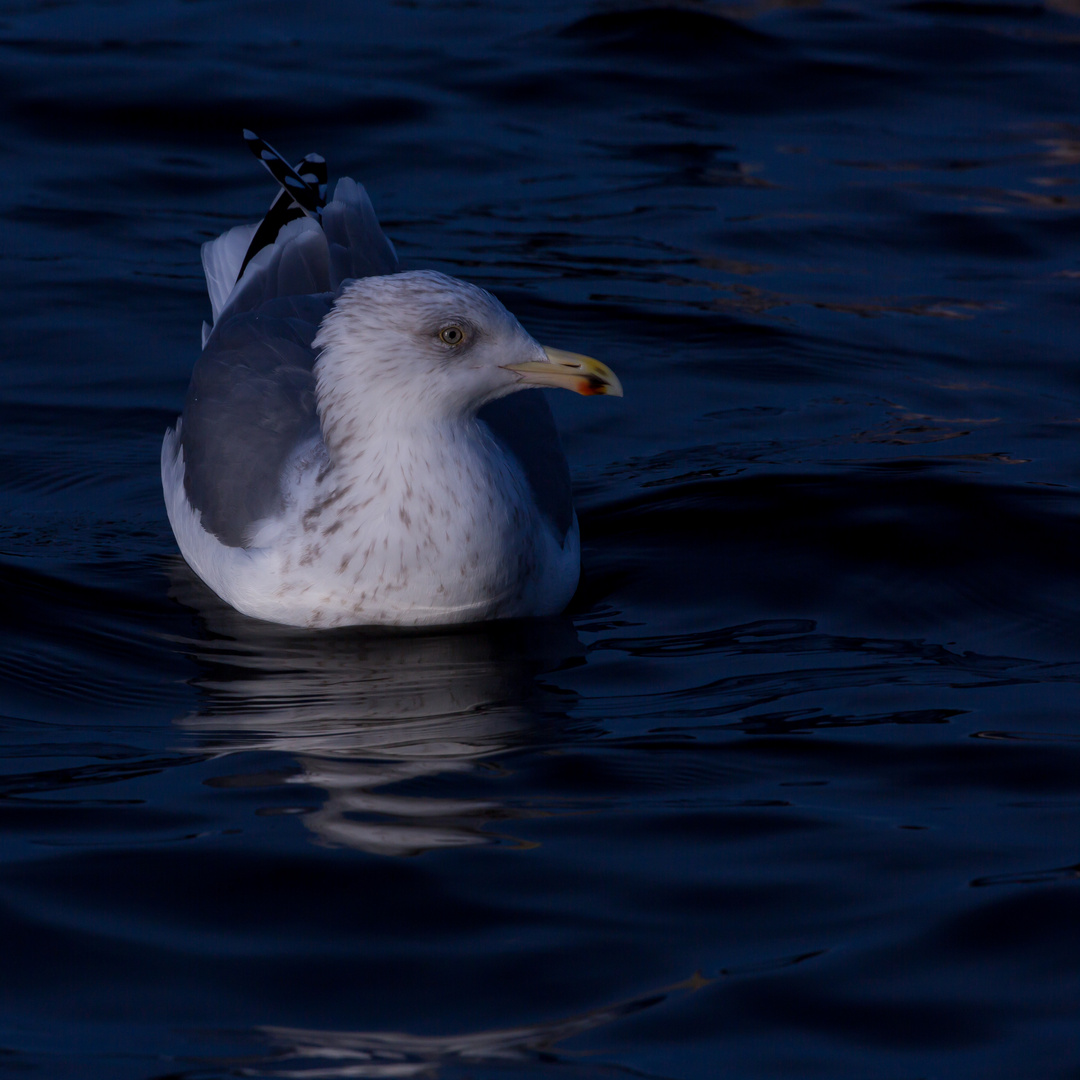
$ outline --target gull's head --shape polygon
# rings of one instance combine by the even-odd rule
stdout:
[[[316,367],[319,402],[325,421],[344,422],[346,416],[409,424],[472,416],[486,403],[520,389],[537,386],[562,387],[584,394],[622,394],[617,377],[597,360],[540,346],[494,296],[478,287],[432,270],[358,279],[348,284],[321,325],[313,344],[320,354]]]

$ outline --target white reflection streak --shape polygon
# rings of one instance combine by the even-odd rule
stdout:
[[[287,1059],[319,1059],[327,1063],[309,1067],[276,1069],[268,1075],[301,1080],[409,1077],[436,1074],[441,1066],[530,1063],[537,1054],[548,1052],[556,1043],[661,1003],[673,992],[697,990],[712,981],[696,974],[689,979],[646,995],[556,1021],[454,1036],[417,1036],[406,1033],[323,1031],[278,1027],[263,1027],[258,1030],[286,1048]],[[249,1075],[267,1075],[265,1068],[245,1072]]]

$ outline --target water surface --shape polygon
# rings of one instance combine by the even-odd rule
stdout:
[[[0,1073],[54,1078],[433,1077],[1076,1078],[1080,1053],[1080,727],[1080,384],[1075,329],[1080,291],[1080,10],[1071,1],[697,4],[667,10],[628,2],[313,4],[228,0],[47,4],[0,1],[3,357],[0,367],[0,758]],[[493,289],[539,340],[604,358],[622,377],[625,400],[552,398],[572,467],[584,543],[584,582],[565,617],[436,634],[300,633],[245,620],[210,597],[177,556],[159,493],[160,436],[179,410],[207,312],[198,244],[262,212],[273,194],[239,138],[246,125],[295,158],[313,149],[364,184],[408,268],[433,267]]]

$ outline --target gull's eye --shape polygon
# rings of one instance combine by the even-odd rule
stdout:
[[[439,331],[439,338],[446,344],[452,346],[456,346],[462,343],[465,338],[465,333],[458,325],[450,325]]]

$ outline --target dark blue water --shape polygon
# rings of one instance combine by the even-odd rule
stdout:
[[[1080,1077],[1080,40],[1077,3],[689,3],[675,9],[582,0],[315,4],[230,0],[89,3],[0,2],[0,313],[4,327],[0,374],[0,1074],[58,1079],[293,1077],[1007,1078]],[[313,149],[364,182],[407,267],[434,267],[493,289],[539,340],[604,358],[624,380],[625,400],[552,397],[572,465],[584,541],[584,582],[565,618],[436,634],[295,633],[245,620],[211,598],[177,557],[158,489],[159,440],[179,409],[207,313],[198,244],[263,212],[273,193],[239,138],[247,125],[295,159]]]

